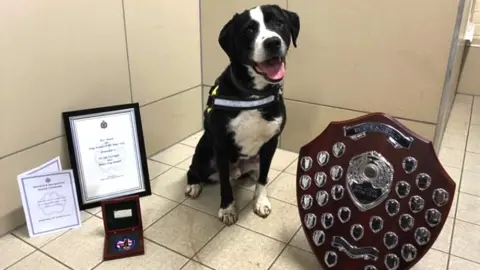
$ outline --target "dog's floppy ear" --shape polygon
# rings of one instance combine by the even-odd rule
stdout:
[[[234,44],[234,37],[233,39],[234,31],[234,21],[238,15],[238,13],[236,13],[224,26],[221,30],[219,36],[218,41],[220,45],[225,52],[231,60],[233,58]]]
[[[288,25],[290,30],[292,41],[294,47],[297,47],[296,42],[299,34],[300,28],[300,21],[299,17],[297,13],[286,10],[282,10],[285,15],[288,21]]]

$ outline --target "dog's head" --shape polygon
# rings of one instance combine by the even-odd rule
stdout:
[[[223,28],[220,33],[219,40],[220,45],[227,55],[232,63],[246,66],[250,75],[256,81],[255,85],[277,84],[282,82],[285,72],[285,60],[291,41],[295,47],[300,28],[300,22],[297,14],[283,9],[276,5],[262,5],[235,15]]]

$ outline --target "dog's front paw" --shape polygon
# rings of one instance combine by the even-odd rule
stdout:
[[[261,196],[257,198],[257,199],[254,206],[254,213],[263,218],[265,218],[269,216],[272,210],[272,208],[271,204],[269,200],[266,196]]]
[[[236,223],[238,219],[238,216],[235,201],[233,201],[228,207],[224,208],[220,208],[218,212],[218,216],[221,221],[228,226],[232,225]]]
[[[187,185],[185,189],[185,194],[186,196],[191,198],[194,199],[198,197],[202,190],[202,186],[199,184],[193,184],[191,185]]]

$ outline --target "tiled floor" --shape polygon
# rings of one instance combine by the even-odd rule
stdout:
[[[103,242],[103,225],[99,209],[92,209],[82,213],[84,222],[82,228],[54,235],[32,239],[27,237],[25,226],[0,239],[0,269],[115,269],[179,269],[190,270],[225,269],[231,270],[270,269],[274,270],[319,269],[319,265],[312,253],[300,228],[295,196],[295,170],[297,154],[281,150],[276,153],[270,174],[269,193],[274,212],[265,220],[253,215],[251,201],[254,192],[252,186],[245,182],[236,188],[237,207],[241,210],[238,224],[227,228],[216,218],[219,202],[218,186],[206,187],[198,200],[186,199],[184,195],[185,176],[199,133],[182,142],[152,157],[149,161],[152,189],[154,195],[141,199],[142,215],[146,241],[146,252],[144,256],[106,262],[102,262]],[[430,251],[414,269],[421,270],[466,270],[480,269],[480,188],[477,181],[480,177],[480,98],[458,94],[448,124],[439,158],[451,176],[457,181],[460,192],[453,209],[440,237]]]

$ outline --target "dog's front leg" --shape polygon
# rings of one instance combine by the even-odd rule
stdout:
[[[225,224],[229,226],[237,222],[238,216],[236,206],[234,199],[232,187],[230,181],[230,163],[228,155],[222,154],[224,151],[216,149],[215,158],[220,180],[220,191],[221,199],[220,208],[218,214],[219,219]]]
[[[260,150],[259,157],[260,161],[258,181],[256,185],[254,197],[255,202],[254,205],[254,212],[259,216],[265,218],[271,213],[272,209],[271,203],[268,198],[267,187],[268,175],[273,157],[277,147],[278,143],[278,137],[276,136],[266,143]]]

